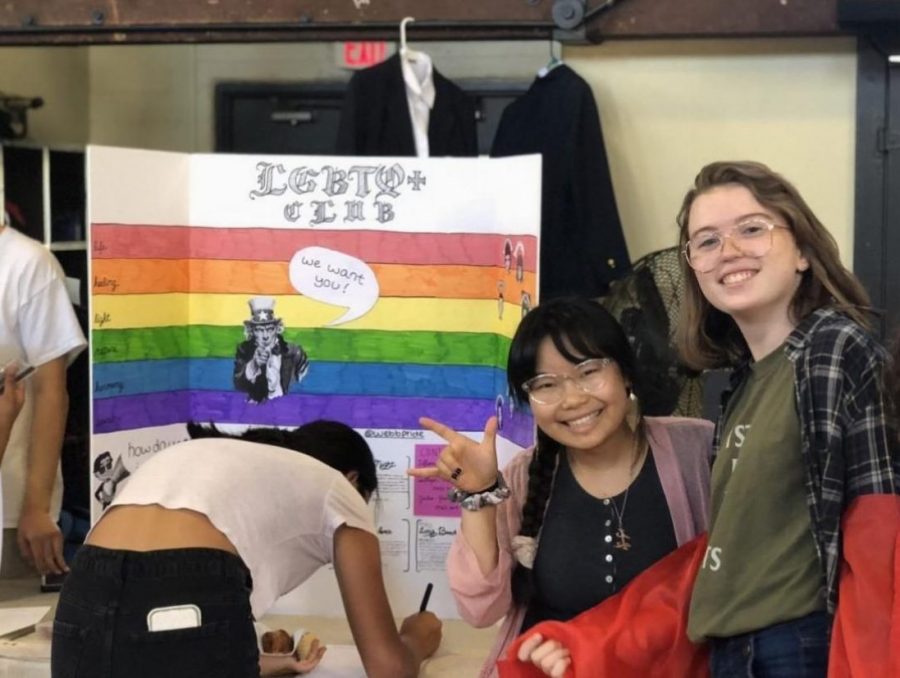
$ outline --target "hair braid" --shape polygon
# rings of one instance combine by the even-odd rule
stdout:
[[[528,481],[526,502],[523,507],[520,535],[537,539],[541,529],[547,504],[552,493],[555,473],[559,456],[563,446],[538,429],[537,436],[537,444],[528,471]],[[517,563],[512,575],[511,587],[513,599],[518,605],[528,605],[534,590],[533,577],[533,569]]]

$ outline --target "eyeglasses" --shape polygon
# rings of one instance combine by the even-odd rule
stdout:
[[[753,217],[736,223],[726,234],[712,229],[703,229],[688,240],[683,247],[683,253],[692,269],[700,273],[706,273],[714,269],[723,254],[725,238],[730,238],[734,246],[742,255],[759,259],[770,251],[773,243],[773,229],[778,228],[787,229],[787,227],[760,217]]]
[[[609,372],[608,368],[612,361],[608,358],[597,358],[583,361],[575,366],[575,375],[538,374],[522,384],[523,389],[534,403],[545,405],[553,405],[562,401],[565,394],[565,382],[570,379],[578,388],[587,393],[592,394],[601,390],[607,382]]]

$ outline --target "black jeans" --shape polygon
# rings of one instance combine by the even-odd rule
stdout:
[[[824,612],[815,612],[798,619],[778,624],[753,632],[734,637],[712,640],[710,662],[712,678],[826,678],[832,617]]]
[[[111,550],[85,545],[80,548],[61,592],[53,628],[51,659],[52,678],[246,678],[259,676],[258,651],[249,599],[252,584],[248,570],[239,557],[221,550],[200,548],[142,552]],[[201,613],[201,626],[159,631],[148,631],[148,613],[155,608],[196,604]]]

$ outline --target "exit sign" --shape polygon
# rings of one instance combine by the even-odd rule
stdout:
[[[363,41],[361,42],[349,42],[337,43],[337,62],[339,67],[351,69],[363,69],[381,63],[394,51],[389,47],[389,43],[384,41]]]

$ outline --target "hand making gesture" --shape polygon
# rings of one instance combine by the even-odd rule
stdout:
[[[493,417],[489,418],[485,426],[482,441],[478,442],[455,431],[446,425],[423,416],[419,421],[424,428],[440,436],[447,444],[441,453],[434,466],[413,468],[408,471],[409,475],[420,478],[431,478],[438,477],[448,481],[463,492],[472,493],[480,492],[494,485],[497,480],[498,468],[496,449],[497,419]]]

